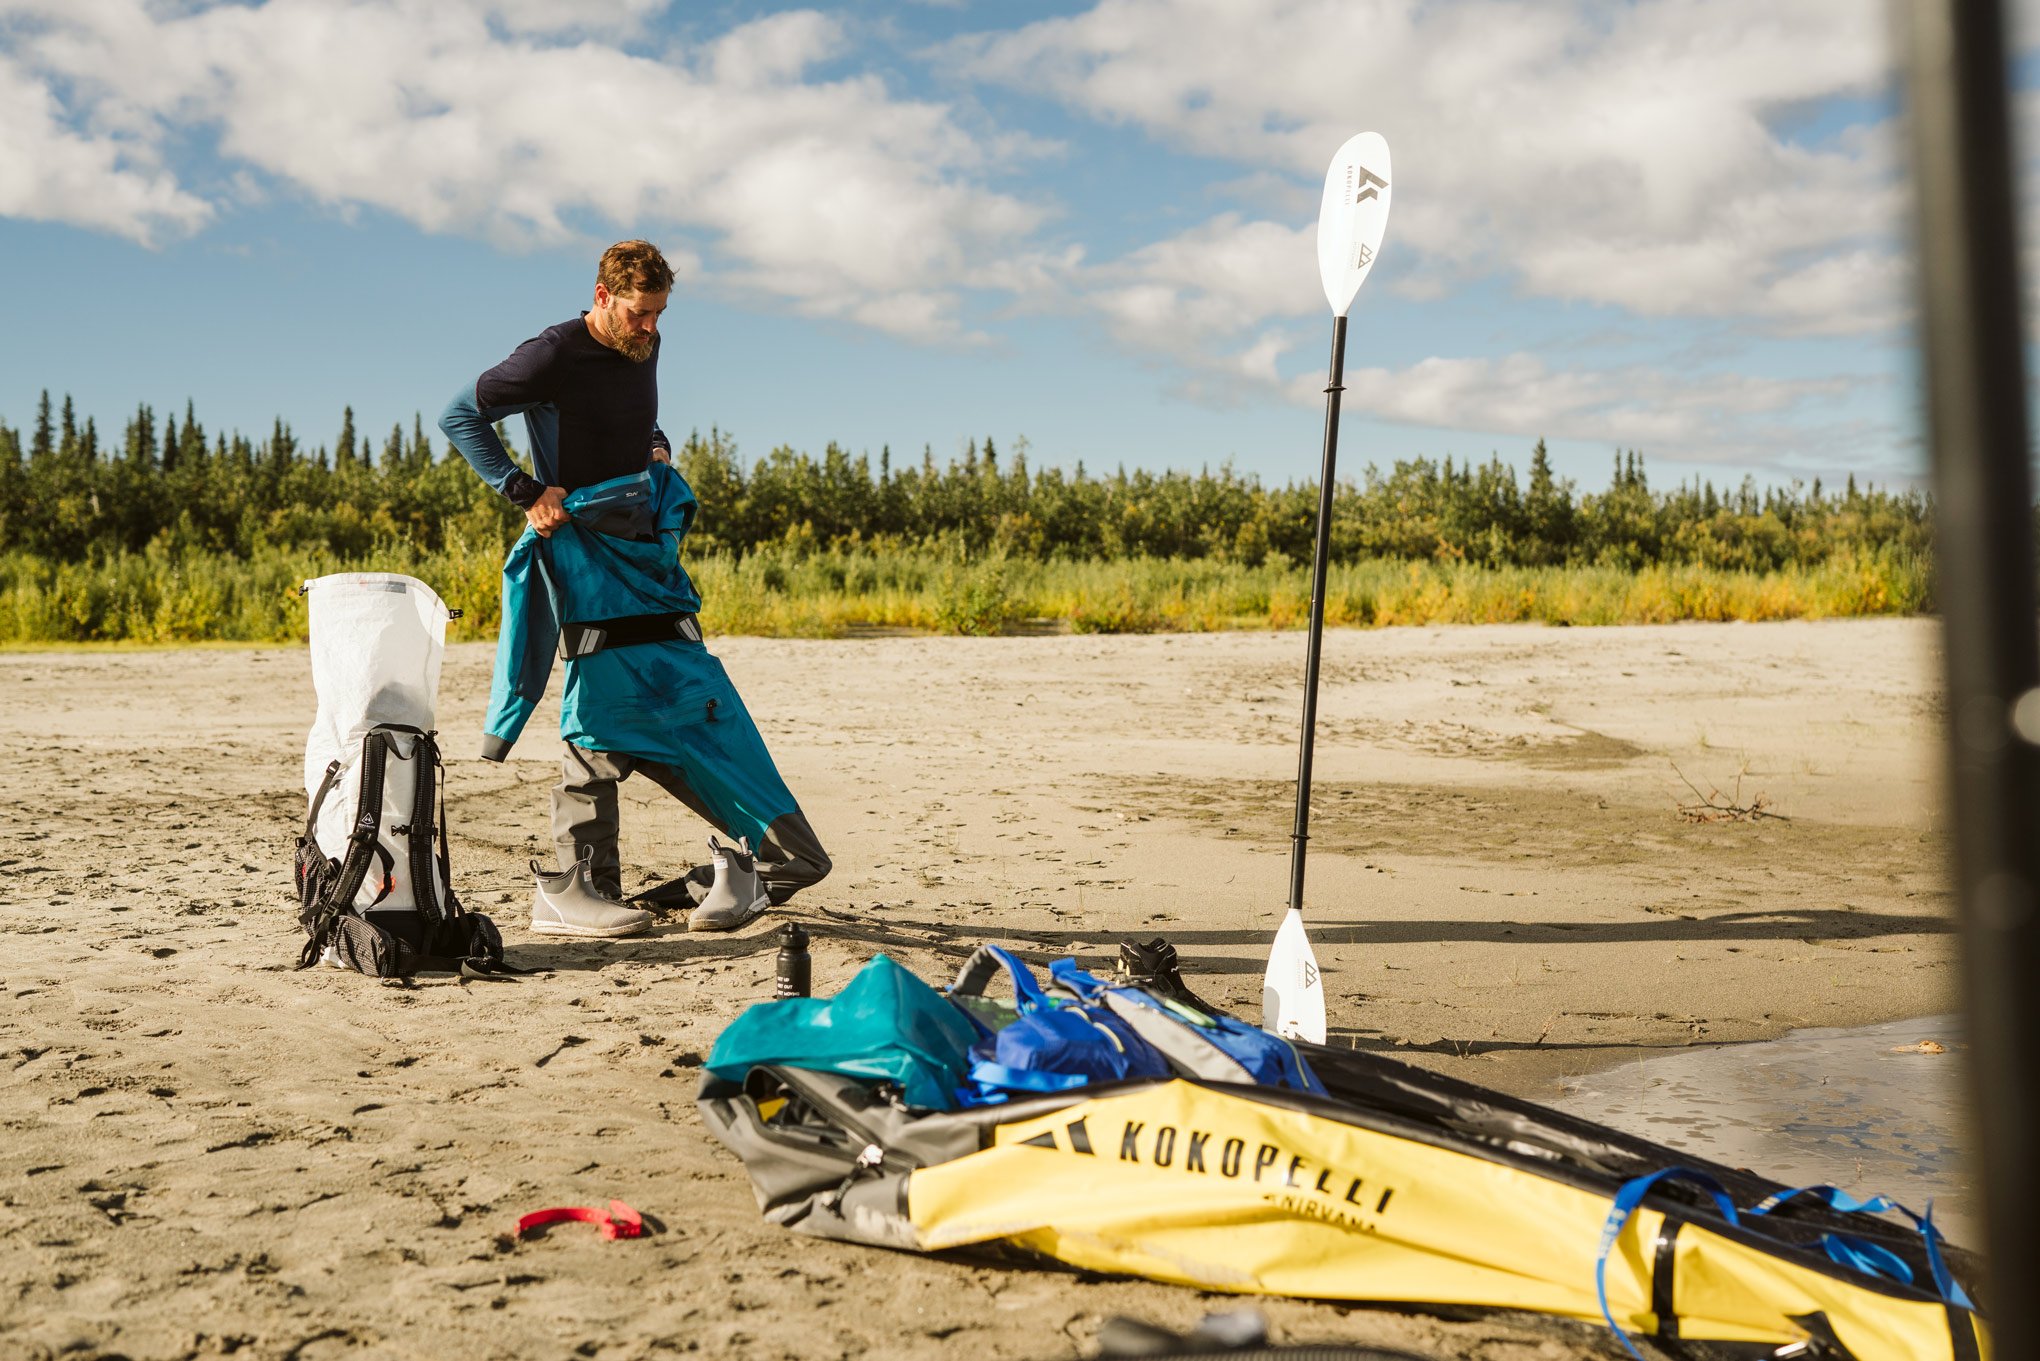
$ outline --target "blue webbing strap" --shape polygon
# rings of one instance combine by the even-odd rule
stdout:
[[[1007,974],[1014,988],[1017,1007],[1022,1013],[1056,1005],[1041,988],[1024,962],[1003,948],[989,945],[981,947],[997,960]]]
[[[1107,987],[1103,981],[1079,967],[1074,959],[1065,957],[1051,961],[1049,971],[1054,981],[1067,989],[1082,1001],[1092,1003],[1100,1001]]]
[[[1934,1276],[1934,1288],[1946,1302],[1975,1312],[1977,1306],[1950,1269],[1940,1254],[1940,1230],[1934,1227],[1934,1202],[1927,1200],[1925,1213],[1913,1222],[1920,1225],[1920,1237],[1926,1240],[1926,1264]],[[1911,1210],[1906,1210],[1907,1218],[1911,1218]]]
[[[1017,1069],[988,1060],[977,1060],[971,1066],[970,1077],[975,1082],[997,1087],[1038,1092],[1055,1092],[1085,1085],[1093,1080],[1083,1074],[1062,1074],[1044,1071]]]
[[[1940,1249],[1940,1233],[1932,1224],[1932,1199],[1928,1200],[1925,1214],[1916,1216],[1900,1206],[1901,1211],[1914,1221],[1922,1234],[1931,1272],[1937,1289],[1946,1301],[1973,1312],[1976,1306],[1948,1269]]]
[[[1604,1319],[1623,1346],[1636,1361],[1645,1361],[1613,1316],[1608,1300],[1605,1277],[1607,1261],[1621,1233],[1645,1196],[1659,1182],[1670,1178],[1690,1181],[1706,1190],[1729,1223],[1738,1223],[1737,1211],[1726,1190],[1711,1176],[1693,1169],[1671,1167],[1627,1181],[1618,1190],[1602,1230],[1597,1250],[1595,1276],[1598,1300]]]
[[[1913,1284],[1913,1273],[1908,1264],[1894,1252],[1870,1241],[1847,1235],[1831,1233],[1822,1236],[1819,1244],[1832,1262],[1867,1274],[1893,1280],[1908,1285]]]
[[[1749,1211],[1752,1216],[1770,1213],[1795,1196],[1810,1195],[1838,1211],[1874,1214],[1896,1211],[1912,1221],[1922,1236],[1935,1288],[1944,1301],[1973,1311],[1974,1305],[1947,1267],[1940,1249],[1940,1234],[1933,1224],[1931,1199],[1923,1216],[1886,1197],[1877,1195],[1863,1201],[1830,1184],[1789,1189],[1770,1196]],[[1827,1234],[1819,1241],[1829,1257],[1836,1263],[1908,1284],[1915,1283],[1911,1267],[1887,1249],[1847,1235]]]
[[[1818,1244],[1833,1263],[1868,1274],[1910,1285],[1914,1280],[1912,1269],[1901,1257],[1882,1246],[1851,1235],[1828,1233],[1820,1237]],[[1860,1200],[1836,1186],[1824,1185],[1792,1188],[1769,1196],[1746,1212],[1753,1217],[1769,1214],[1797,1196],[1811,1196],[1832,1208],[1847,1213],[1881,1214],[1902,1207],[1883,1195]]]
[[[1005,1099],[1004,1093],[1013,1090],[1044,1093],[1061,1091],[1084,1085],[1092,1079],[1082,1075],[1018,1069],[986,1059],[973,1061],[969,1076],[974,1087],[959,1089],[959,1094],[968,1093],[966,1105],[998,1104]],[[1014,988],[1017,1008],[1022,1015],[1057,1007],[1057,1003],[1042,990],[1023,961],[1000,947],[987,945],[981,949],[996,960],[1007,974]],[[982,1027],[987,1035],[993,1034],[989,1027]]]
[[[1845,1212],[1880,1213],[1900,1207],[1895,1202],[1884,1196],[1874,1196],[1867,1200],[1858,1200],[1847,1192],[1832,1185],[1822,1184],[1813,1186],[1791,1188],[1771,1195],[1747,1211],[1752,1216],[1764,1215],[1772,1212],[1789,1200],[1800,1195],[1810,1195],[1832,1208]]]

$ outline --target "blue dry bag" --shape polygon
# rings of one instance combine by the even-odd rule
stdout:
[[[1049,968],[1055,986],[1087,1003],[1104,1006],[1163,1053],[1171,1064],[1187,1076],[1208,1080],[1258,1084],[1325,1095],[1326,1089],[1290,1041],[1223,1013],[1214,1014],[1136,986],[1111,984],[1079,968],[1073,959],[1058,959]]]
[[[1164,1057],[1108,1009],[1052,999],[1042,990],[1024,963],[998,946],[983,946],[966,962],[951,989],[952,996],[977,996],[1001,969],[1013,980],[1018,1016],[974,1045],[965,1100],[977,1103],[999,1102],[1016,1093],[1039,1093],[1131,1078],[1172,1076]]]

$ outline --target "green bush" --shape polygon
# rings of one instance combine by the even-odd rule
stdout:
[[[1034,561],[998,556],[975,559],[913,550],[824,550],[800,554],[775,549],[743,557],[721,552],[686,561],[703,599],[703,627],[711,634],[834,638],[862,628],[989,636],[1032,624],[1087,634],[1301,628],[1308,618],[1309,572],[1301,565],[1137,558],[1113,562]],[[296,592],[304,579],[339,571],[392,571],[418,576],[464,613],[454,636],[493,637],[499,618],[501,549],[456,537],[436,553],[385,539],[357,558],[265,547],[250,557],[202,550],[107,554],[64,565],[22,552],[0,553],[0,645],[76,642],[292,641],[304,638],[305,613]],[[1933,608],[1931,572],[1924,555],[1894,550],[1837,557],[1813,567],[1760,571],[1660,565],[1631,570],[1610,566],[1501,567],[1388,559],[1337,564],[1329,571],[1325,617],[1332,626],[1516,623],[1587,625],[1912,614]]]
[[[939,632],[970,636],[991,636],[1003,633],[1024,615],[1008,584],[1008,561],[1000,557],[974,563],[956,563],[946,567],[935,588],[934,619]]]

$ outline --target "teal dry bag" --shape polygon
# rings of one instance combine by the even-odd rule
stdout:
[[[719,1035],[705,1065],[713,1075],[740,1084],[753,1066],[778,1065],[898,1084],[905,1105],[923,1109],[951,1109],[971,1066],[969,1049],[976,1036],[972,1023],[940,994],[881,953],[864,966],[850,983],[832,999],[794,998],[753,1005]]]

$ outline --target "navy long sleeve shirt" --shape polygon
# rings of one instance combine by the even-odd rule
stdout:
[[[602,343],[588,331],[585,314],[548,328],[455,394],[440,418],[439,426],[485,482],[527,510],[549,485],[573,490],[646,470],[652,445],[671,446],[657,424],[657,338],[652,356],[640,364]],[[520,413],[524,416],[536,477],[519,468],[495,433],[494,423]]]

